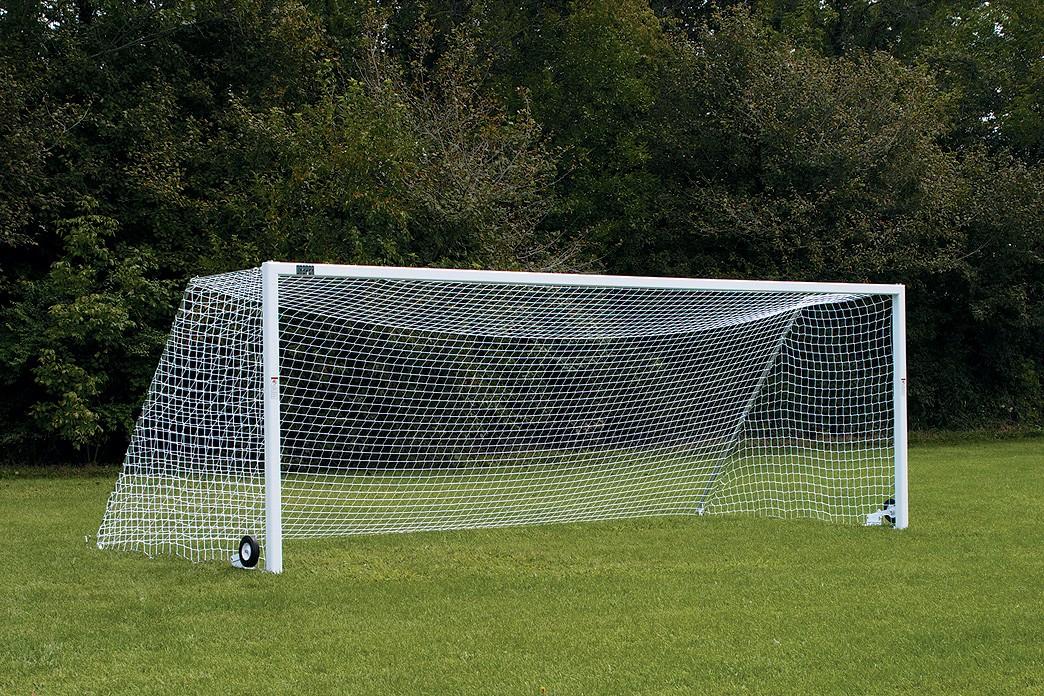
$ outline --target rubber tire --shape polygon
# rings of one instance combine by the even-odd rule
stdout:
[[[244,535],[241,540],[239,547],[239,555],[240,563],[246,568],[252,568],[256,566],[258,562],[260,553],[259,545],[255,538],[249,535]]]

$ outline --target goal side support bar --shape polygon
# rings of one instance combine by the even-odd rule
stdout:
[[[703,515],[711,493],[716,482],[729,458],[736,449],[741,432],[749,417],[750,413],[768,378],[802,310],[800,308],[792,313],[764,366],[760,375],[751,392],[732,432],[733,442],[721,455],[714,467],[701,495],[697,510],[698,514]]]

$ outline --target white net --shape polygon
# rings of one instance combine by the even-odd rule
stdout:
[[[440,530],[647,516],[740,513],[861,522],[894,491],[891,308],[890,296],[817,292],[764,292],[386,279],[291,275],[279,279],[282,518],[285,539],[422,530]],[[185,295],[100,529],[99,545],[226,561],[242,535],[264,533],[264,471],[261,274],[252,270],[193,280]]]

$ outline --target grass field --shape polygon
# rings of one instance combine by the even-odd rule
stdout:
[[[1044,693],[1044,439],[918,446],[911,450],[911,528],[902,532],[813,522],[740,518],[669,518],[473,531],[362,537],[287,545],[283,576],[96,550],[92,540],[117,472],[61,477],[52,473],[3,473],[0,489],[0,693],[444,693],[486,694],[757,693]]]

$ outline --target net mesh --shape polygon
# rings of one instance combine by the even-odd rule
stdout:
[[[406,280],[294,275],[279,280],[282,518],[286,539],[670,515],[741,513],[860,522],[892,495],[893,471],[891,305],[890,296],[807,292],[765,292]],[[264,471],[261,274],[258,269],[195,279],[185,293],[99,532],[99,545],[181,555],[196,560],[228,557],[246,532],[264,540]]]

